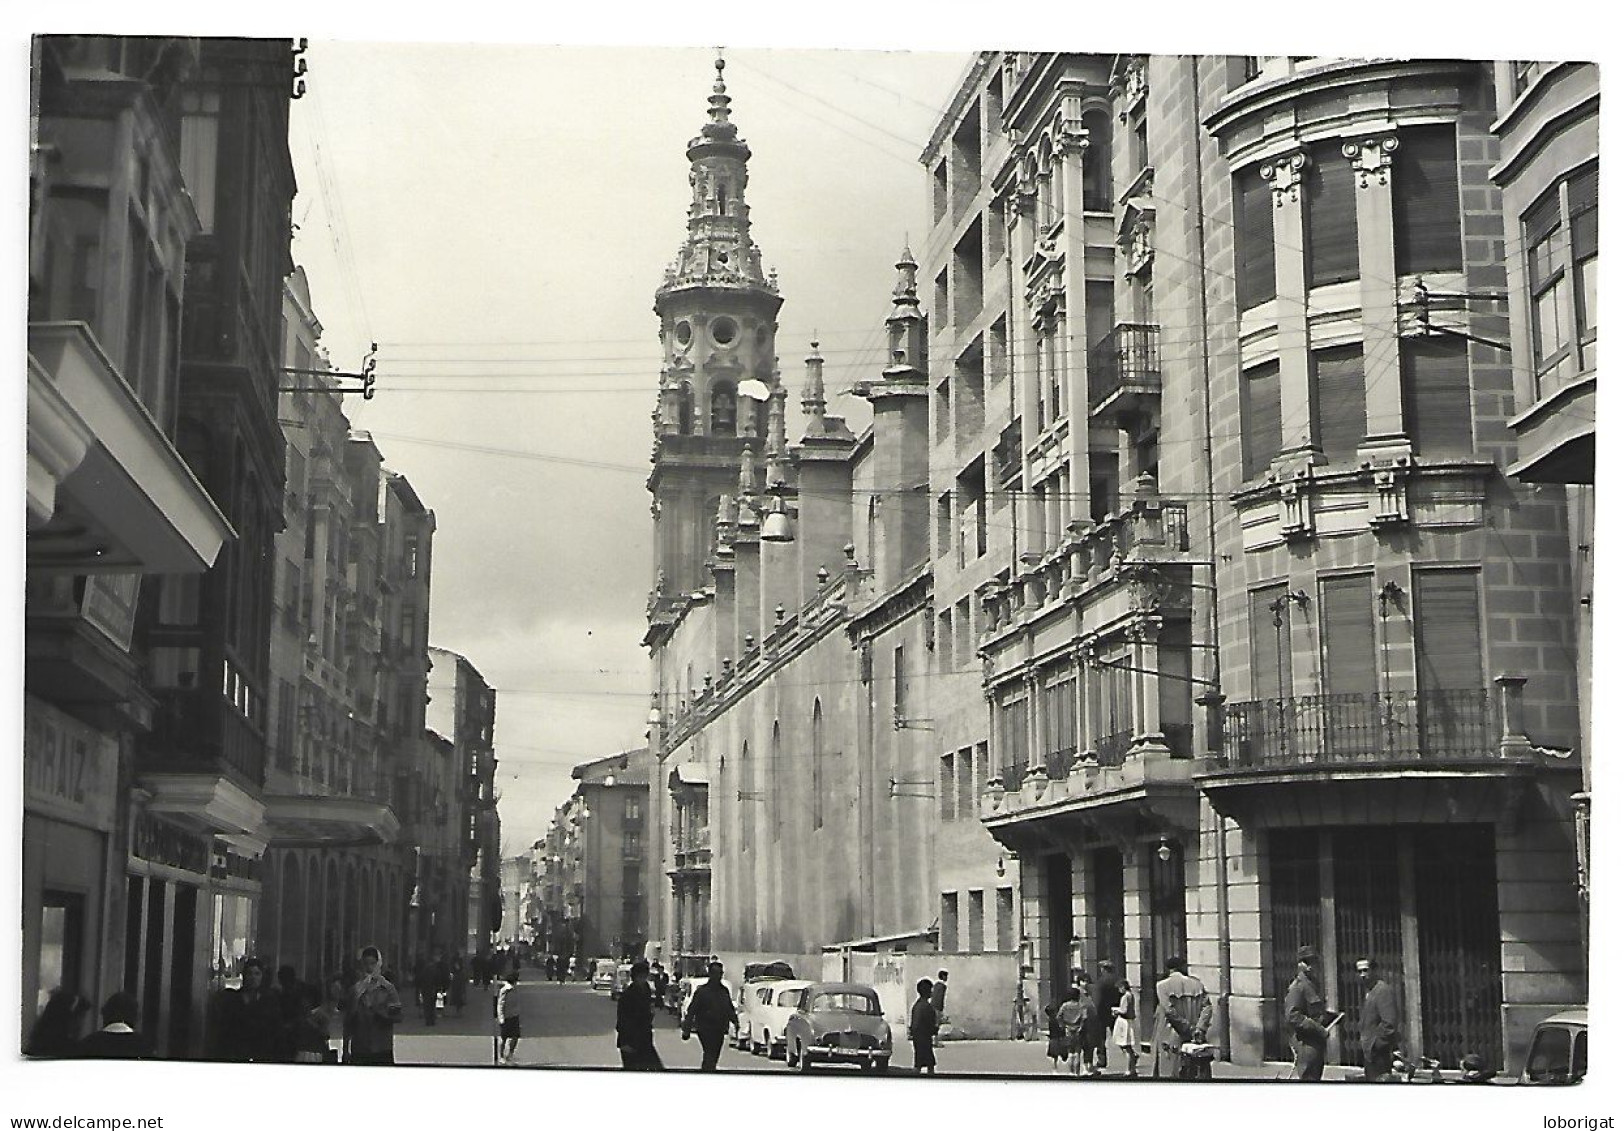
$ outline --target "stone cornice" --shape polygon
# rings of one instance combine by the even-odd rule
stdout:
[[[887,593],[877,595],[868,605],[853,614],[847,631],[853,642],[857,643],[875,638],[922,608],[928,609],[931,603],[933,590],[933,571],[928,566]]]

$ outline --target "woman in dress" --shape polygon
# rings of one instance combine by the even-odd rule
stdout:
[[[1127,1062],[1127,1076],[1138,1077],[1137,1064],[1139,1053],[1139,1044],[1137,1034],[1135,996],[1131,985],[1125,977],[1119,980],[1118,987],[1120,996],[1112,1011],[1114,1018],[1111,1031],[1111,1041],[1124,1051]]]

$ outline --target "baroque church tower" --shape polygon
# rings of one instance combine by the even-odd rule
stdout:
[[[704,588],[722,500],[754,485],[741,483],[741,474],[752,478],[782,458],[782,416],[785,393],[777,373],[775,352],[776,316],[782,302],[775,277],[763,274],[760,249],[752,242],[745,194],[750,150],[731,119],[720,57],[706,124],[687,145],[691,192],[686,239],[654,297],[664,355],[655,428],[654,467],[648,482],[653,498],[656,599],[677,597]]]

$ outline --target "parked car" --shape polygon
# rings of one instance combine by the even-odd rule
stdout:
[[[781,961],[746,963],[744,967],[744,981],[735,1000],[735,1006],[741,1020],[734,1042],[736,1049],[751,1049],[752,1029],[745,1021],[746,1016],[752,1009],[757,988],[764,982],[780,982],[795,978],[794,969],[789,963]]]
[[[590,982],[591,986],[594,990],[609,990],[613,988],[617,964],[613,958],[599,958],[594,960]]]
[[[753,1054],[776,1058],[785,1048],[785,1031],[789,1016],[801,1003],[802,992],[813,985],[811,981],[791,979],[773,979],[748,984],[746,988],[747,1010],[741,1013],[741,1032],[744,1046]]]
[[[809,1072],[815,1062],[858,1064],[869,1071],[886,1072],[892,1056],[892,1037],[875,988],[858,983],[814,983],[801,990],[796,1008],[789,1014],[785,1026],[786,1065]]]
[[[679,1022],[686,1012],[695,990],[709,979],[704,977],[686,977],[677,982],[677,1005],[676,1012]],[[731,997],[734,992],[733,984],[724,979],[722,983]]]
[[[631,963],[627,962],[616,963],[610,988],[610,995],[612,1000],[618,1000],[624,988],[631,983]]]
[[[1588,1025],[1586,1008],[1558,1013],[1538,1023],[1534,1031],[1520,1079],[1520,1083],[1540,1085],[1573,1084],[1581,1082],[1586,1075],[1588,1055]]]

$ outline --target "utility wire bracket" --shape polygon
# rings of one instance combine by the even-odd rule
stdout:
[[[360,382],[359,387],[347,388],[337,385],[278,385],[278,392],[317,392],[360,393],[364,401],[373,399],[375,392],[378,343],[372,342],[360,371],[354,372],[298,367],[279,367],[278,372],[285,375],[325,377],[336,381],[351,380]]]

